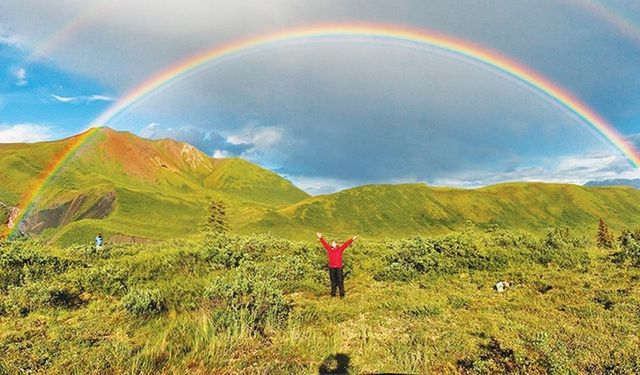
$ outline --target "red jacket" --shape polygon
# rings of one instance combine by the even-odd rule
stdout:
[[[326,250],[329,262],[329,268],[342,268],[343,265],[342,260],[342,256],[347,247],[349,247],[353,241],[351,238],[341,245],[335,248],[331,247],[331,246],[325,239],[321,237],[320,241]]]

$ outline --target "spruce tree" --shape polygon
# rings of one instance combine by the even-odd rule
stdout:
[[[220,199],[213,199],[209,206],[209,214],[207,220],[207,229],[214,233],[223,233],[229,231],[228,223],[226,215],[226,206],[224,202]]]
[[[607,225],[601,217],[599,220],[598,234],[597,239],[598,247],[603,248],[613,248],[613,237],[609,230]]]

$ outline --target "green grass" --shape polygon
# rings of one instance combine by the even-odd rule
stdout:
[[[328,195],[313,197],[274,211],[247,227],[260,231],[269,230],[280,235],[298,239],[310,238],[318,228],[341,238],[356,233],[379,238],[397,238],[417,233],[428,234],[440,234],[463,228],[470,222],[484,229],[496,227],[524,230],[537,233],[544,233],[551,223],[580,230],[593,230],[597,226],[598,218],[603,217],[611,227],[617,230],[640,224],[640,190],[625,187],[605,188],[588,188],[572,185],[532,183],[498,185],[479,189],[432,188],[422,184],[388,185],[373,185],[354,188]]]
[[[395,241],[359,241],[345,253],[347,297],[343,300],[329,298],[325,255],[318,243],[294,242],[267,235],[253,236],[225,235],[152,244],[112,245],[101,251],[78,245],[62,248],[32,242],[6,243],[0,247],[0,368],[9,373],[317,373],[320,366],[333,367],[336,356],[347,356],[352,373],[500,373],[510,371],[530,373],[639,372],[640,281],[635,239],[623,249],[595,249],[590,238],[555,229],[542,236],[504,230],[488,231],[472,228],[435,237],[414,236]],[[509,281],[512,286],[500,294],[492,288],[497,281]],[[406,279],[397,268],[412,270]]]

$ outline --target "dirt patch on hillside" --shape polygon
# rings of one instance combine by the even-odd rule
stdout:
[[[71,200],[60,205],[45,209],[29,216],[25,222],[21,225],[21,230],[30,234],[38,234],[48,228],[57,228],[66,225],[73,221],[87,218],[100,219],[106,218],[112,211],[116,196],[114,192],[109,192],[99,199],[85,211],[80,213],[81,208],[87,199],[86,195],[80,195]]]
[[[109,192],[101,198],[88,209],[84,212],[78,216],[78,220],[92,218],[97,219],[101,219],[107,217],[111,212],[116,199],[116,195],[115,192]]]
[[[143,244],[157,242],[156,240],[141,237],[131,236],[119,234],[116,234],[111,236],[106,240],[110,243],[127,244]]]
[[[30,234],[38,234],[48,228],[56,228],[69,223],[85,201],[86,197],[83,195],[79,195],[72,200],[57,206],[39,211],[36,213],[29,216],[23,224],[22,230]]]

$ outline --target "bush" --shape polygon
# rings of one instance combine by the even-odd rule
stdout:
[[[82,290],[74,286],[61,282],[48,283],[40,282],[33,282],[21,287],[17,287],[13,286],[9,288],[8,293],[3,303],[3,310],[13,313],[17,315],[25,316],[34,311],[45,307],[58,308],[77,308],[85,303],[81,298]]]
[[[82,284],[86,290],[93,292],[99,292],[108,295],[122,295],[128,290],[128,274],[124,269],[113,264],[107,264],[101,267],[92,267],[83,273]]]
[[[233,268],[238,267],[247,256],[241,247],[240,238],[231,234],[223,232],[224,233],[210,233],[203,239],[203,250],[204,258],[207,262],[222,266],[226,268]]]
[[[74,263],[72,260],[46,254],[48,249],[45,245],[35,242],[27,241],[25,242],[16,242],[4,243],[0,248],[0,292],[5,291],[11,286],[19,286],[23,284],[26,279],[35,280],[39,280],[48,275],[57,275],[64,272]]]
[[[407,267],[403,262],[393,261],[392,263],[386,266],[380,271],[374,275],[374,279],[378,281],[396,281],[407,282],[413,280],[420,273],[414,268]]]
[[[564,268],[580,268],[586,270],[590,264],[590,260],[585,249],[588,244],[587,238],[571,235],[569,228],[563,228],[555,227],[548,230],[542,242],[537,246],[530,249],[529,253],[532,260],[543,265],[547,265],[551,263],[555,263]]]
[[[407,281],[420,274],[430,273],[439,274],[451,274],[475,270],[493,270],[502,268],[507,264],[507,260],[501,253],[488,251],[482,241],[477,238],[478,232],[469,231],[461,234],[453,234],[437,238],[418,237],[387,243],[392,253],[386,259],[387,265],[379,272],[374,277],[379,280],[388,280]]]
[[[628,262],[632,265],[636,267],[640,267],[640,229],[633,232],[625,229],[619,239],[621,250],[616,257],[618,262]]]
[[[159,289],[134,289],[125,296],[122,300],[122,305],[129,313],[140,316],[143,315],[150,315],[160,313],[166,310],[164,298]]]
[[[521,249],[531,249],[538,246],[537,240],[531,235],[515,231],[501,229],[497,229],[488,233],[488,237],[487,244],[502,248]]]
[[[70,254],[85,258],[93,259],[94,258],[109,258],[110,254],[108,248],[103,247],[101,250],[92,245],[80,244],[76,244],[66,248],[66,252]]]
[[[216,309],[229,311],[233,314],[226,316],[230,318],[244,320],[252,331],[262,333],[267,325],[279,326],[285,322],[290,312],[290,304],[284,299],[282,291],[274,286],[275,282],[259,281],[245,276],[241,279],[229,280],[221,278],[215,280],[205,291],[205,296]]]

